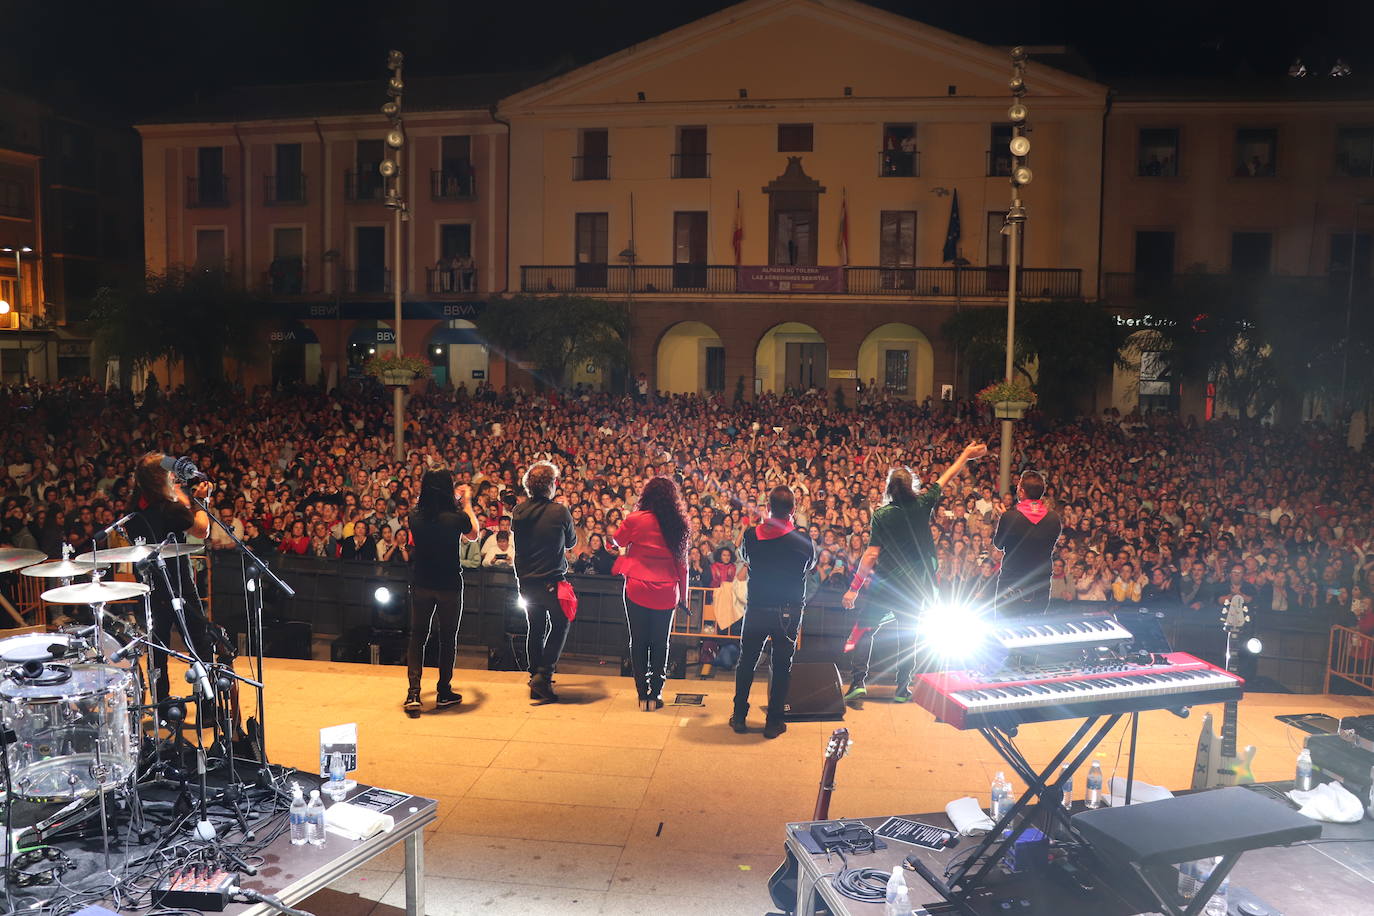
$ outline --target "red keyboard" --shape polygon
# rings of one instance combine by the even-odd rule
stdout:
[[[1244,679],[1183,652],[1158,656],[1168,664],[1120,666],[1116,669],[1095,668],[1078,670],[1046,669],[1043,678],[1030,671],[1025,679],[999,680],[956,671],[918,675],[913,686],[913,699],[939,719],[961,729],[1014,726],[1023,723],[1113,714],[1238,700],[1243,693]]]

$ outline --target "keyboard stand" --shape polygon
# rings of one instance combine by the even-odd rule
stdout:
[[[1027,789],[980,843],[948,877],[938,876],[918,858],[913,860],[915,869],[929,885],[964,916],[976,916],[967,899],[984,884],[988,876],[1027,828],[1038,825],[1047,837],[1052,836],[1054,821],[1074,830],[1062,806],[1062,780],[1065,775],[1072,777],[1125,713],[1117,713],[1107,716],[1095,716],[1087,719],[1046,767],[1038,773],[1014,745],[1015,727],[983,727],[979,732],[1027,785]]]

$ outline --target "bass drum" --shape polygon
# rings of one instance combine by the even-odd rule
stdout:
[[[89,797],[124,783],[136,772],[138,748],[129,699],[133,689],[131,672],[117,666],[90,664],[30,664],[21,669],[11,669],[0,682],[0,719],[13,736],[7,750],[13,796],[36,801],[61,801]]]

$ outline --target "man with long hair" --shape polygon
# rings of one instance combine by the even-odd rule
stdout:
[[[1042,473],[1028,469],[1020,475],[1018,486],[1018,501],[1014,508],[1001,515],[991,543],[1004,553],[997,583],[998,613],[1007,616],[1020,616],[1044,613],[1049,605],[1053,552],[1062,531],[1062,524],[1057,513],[1044,502],[1046,483]]]
[[[558,477],[558,467],[547,461],[539,461],[527,468],[522,483],[530,497],[512,510],[512,528],[518,549],[514,558],[518,592],[525,605],[528,623],[527,650],[531,677],[529,685],[531,699],[555,703],[558,698],[552,687],[552,678],[566,639],[571,616],[575,611],[575,598],[570,609],[565,608],[559,591],[568,592],[566,551],[576,546],[576,532],[570,512],[565,505],[554,501]]]
[[[415,511],[409,517],[409,525],[414,544],[410,598],[410,625],[407,658],[409,687],[403,707],[410,717],[417,717],[422,709],[421,690],[425,648],[437,615],[439,627],[439,674],[436,691],[436,707],[443,708],[461,703],[461,695],[452,691],[451,683],[456,654],[457,636],[463,608],[463,579],[460,559],[461,541],[466,536],[475,535],[477,527],[469,489],[466,485],[455,486],[448,470],[429,470],[423,475]]]
[[[670,477],[653,477],[645,486],[635,511],[628,515],[613,536],[614,543],[627,551],[616,560],[613,571],[625,577],[624,598],[629,635],[630,659],[641,709],[649,712],[663,707],[662,691],[667,675],[669,637],[675,609],[687,602],[689,522],[677,484]]]
[[[740,560],[748,566],[749,597],[741,638],[741,656],[737,666],[733,713],[728,723],[736,733],[746,733],[749,698],[755,671],[765,641],[771,640],[772,648],[767,713],[763,736],[772,739],[786,731],[785,714],[793,653],[804,609],[806,577],[816,564],[817,548],[807,533],[794,527],[792,517],[796,500],[788,486],[777,486],[768,494],[769,518],[744,532],[739,551]]]
[[[873,512],[869,541],[852,582],[842,601],[844,608],[854,609],[859,591],[871,582],[873,587],[860,628],[866,630],[851,656],[851,683],[845,699],[854,704],[867,694],[866,680],[876,633],[890,618],[897,626],[899,644],[894,702],[905,703],[911,699],[910,683],[915,663],[916,620],[926,605],[937,594],[935,578],[937,557],[931,531],[931,514],[940,501],[945,484],[962,472],[969,461],[987,454],[985,444],[971,442],[933,484],[918,493],[914,475],[907,467],[892,468],[887,478],[883,505]]]
[[[191,500],[162,465],[163,452],[151,452],[142,456],[135,467],[133,503],[137,511],[126,527],[131,537],[143,537],[150,546],[168,541],[185,544],[187,534],[202,539],[207,538],[211,524],[207,512],[192,506]],[[206,663],[213,661],[213,645],[187,557],[176,557],[165,560],[167,577],[174,593],[170,593],[160,572],[150,568],[144,576],[150,588],[150,602],[155,643],[150,656],[152,683],[156,684],[156,696],[161,699],[169,695],[169,679],[167,671],[167,654],[156,646],[170,647],[173,629],[178,629],[178,617],[173,605],[173,598],[182,598],[182,618],[195,656]],[[202,501],[209,496],[213,485],[208,481],[200,481],[191,493]]]

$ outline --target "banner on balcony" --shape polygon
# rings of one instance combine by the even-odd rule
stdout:
[[[737,269],[737,292],[764,292],[837,293],[844,292],[843,269],[838,267],[776,266],[742,266]]]

